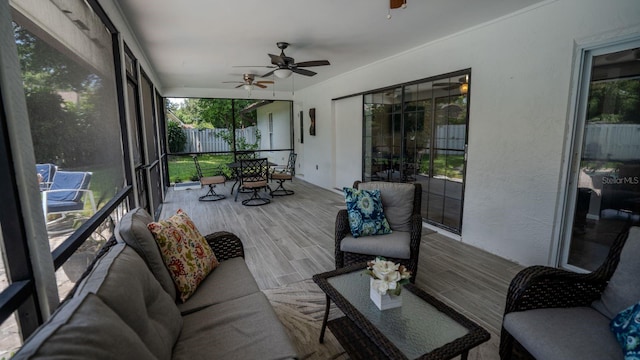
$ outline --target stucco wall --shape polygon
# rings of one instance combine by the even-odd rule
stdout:
[[[559,209],[563,192],[562,180],[565,175],[565,145],[573,120],[569,118],[574,58],[576,43],[589,42],[589,38],[609,36],[608,32],[638,26],[640,22],[640,3],[636,0],[560,0],[546,2],[515,14],[423,46],[351,72],[296,93],[296,106],[307,112],[309,108],[317,108],[317,136],[305,136],[303,172],[307,181],[328,188],[335,187],[336,156],[334,150],[344,145],[335,143],[362,136],[361,131],[353,134],[354,121],[361,125],[361,118],[332,118],[333,98],[468,68],[472,68],[470,106],[469,147],[462,234],[462,241],[526,265],[552,263],[557,241],[555,227],[559,226]],[[361,153],[338,154],[342,161],[361,162]],[[349,128],[351,137],[336,136]]]

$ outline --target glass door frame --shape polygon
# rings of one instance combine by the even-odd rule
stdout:
[[[466,93],[461,93],[466,97],[465,122],[465,133],[463,154],[462,175],[459,215],[457,227],[448,226],[443,215],[442,222],[436,222],[425,217],[425,208],[422,209],[424,221],[434,226],[459,235],[462,231],[466,167],[469,132],[469,123],[471,72],[471,68],[453,72],[377,89],[362,93],[363,109],[362,173],[361,178],[365,181],[372,181],[374,169],[373,162],[373,133],[368,128],[367,117],[373,117],[371,110],[367,111],[364,107],[367,102],[367,96],[372,96],[371,104],[376,104],[374,96],[385,93],[398,92],[399,105],[396,109],[397,102],[393,102],[388,113],[391,117],[392,137],[396,127],[393,123],[395,119],[394,115],[399,115],[400,125],[397,129],[400,133],[400,144],[385,145],[400,149],[400,158],[398,162],[399,182],[416,182],[408,179],[405,173],[408,154],[404,154],[406,146],[405,131],[408,112],[405,108],[407,104],[406,88],[416,85],[431,83],[431,86],[439,80],[449,80],[466,76],[466,82],[467,86]],[[435,130],[437,126],[435,117],[437,97],[432,96],[431,107],[428,111],[432,114],[429,147],[429,174],[433,173],[435,154],[439,151],[457,150],[445,148],[439,148],[437,143]],[[423,186],[423,208],[425,203],[425,195],[430,195],[429,183]],[[442,211],[444,215],[446,196],[443,195]],[[396,168],[388,165],[383,171],[392,171]],[[386,181],[396,181],[393,176],[387,176]],[[392,158],[395,150],[391,149],[390,155]],[[450,85],[458,84],[451,81]],[[385,181],[384,177],[379,181]]]
[[[569,114],[570,122],[567,144],[564,158],[568,160],[562,180],[564,190],[559,192],[563,201],[560,205],[559,212],[559,226],[555,232],[554,237],[557,241],[556,245],[552,247],[550,258],[552,264],[572,271],[585,273],[589,271],[568,263],[569,259],[574,221],[576,213],[580,164],[582,159],[587,119],[587,113],[592,67],[592,61],[594,57],[629,49],[640,45],[640,36],[631,34],[614,39],[609,39],[594,43],[577,45],[575,52],[575,62],[574,66],[571,110]]]

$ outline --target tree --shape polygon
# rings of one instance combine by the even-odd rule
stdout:
[[[178,153],[183,151],[187,141],[186,135],[181,127],[177,122],[173,121],[169,121],[167,125],[168,129],[168,139],[169,151],[172,153]]]

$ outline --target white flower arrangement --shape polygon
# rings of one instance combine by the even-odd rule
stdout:
[[[373,278],[371,285],[372,288],[382,295],[386,295],[388,293],[391,295],[400,295],[402,285],[408,283],[411,275],[404,265],[394,263],[381,257],[376,257],[376,259],[367,263],[367,268],[364,272]]]

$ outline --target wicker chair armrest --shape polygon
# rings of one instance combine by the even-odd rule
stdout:
[[[235,257],[240,257],[244,258],[244,250],[242,242],[235,234],[224,231],[220,231],[205,236],[205,238],[211,247],[219,261],[223,261]]]
[[[511,281],[507,295],[505,313],[541,308],[588,306],[595,300],[599,298],[607,283],[606,279],[599,277],[595,273],[581,274],[561,269],[544,266],[531,266],[520,271]]]
[[[349,223],[348,214],[346,209],[340,209],[336,217],[335,231],[336,245],[339,245],[342,239],[343,239],[351,232]]]

